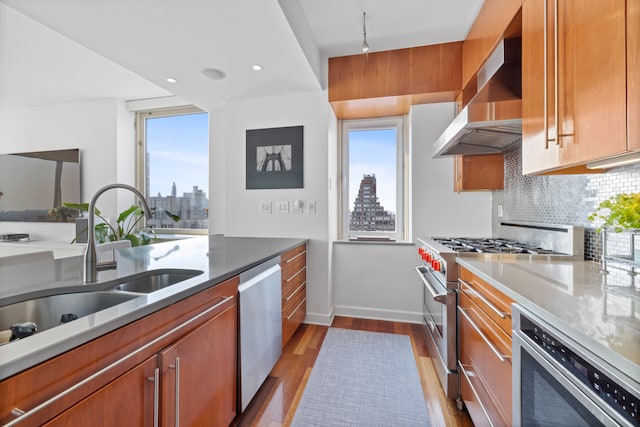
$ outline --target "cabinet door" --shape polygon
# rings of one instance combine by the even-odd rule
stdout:
[[[49,426],[123,426],[127,425],[136,426],[153,426],[158,407],[157,394],[154,388],[159,386],[155,377],[155,372],[157,368],[157,356],[153,356],[70,408],[44,425]]]
[[[504,188],[504,154],[499,154],[456,156],[454,171],[455,180],[454,185],[454,192],[468,191],[495,190]]]
[[[640,150],[640,1],[627,1],[627,101],[628,145],[629,150]]]
[[[626,34],[625,18],[626,6],[625,0],[554,0],[557,4],[557,43],[558,71],[556,80],[558,116],[557,129],[561,147],[561,164],[570,166],[625,152],[627,148],[626,139]]]
[[[529,174],[557,168],[560,166],[559,146],[555,140],[551,141],[549,133],[555,125],[551,122],[553,115],[549,110],[554,91],[553,80],[547,77],[553,76],[553,63],[549,63],[549,49],[552,48],[548,35],[548,13],[545,17],[545,0],[525,0],[522,7],[522,110],[523,114],[522,131],[523,136],[522,145],[522,164],[523,174]]]
[[[217,426],[228,426],[236,416],[237,328],[237,306],[233,305],[192,332],[165,350],[160,355],[160,363],[162,383],[161,418],[163,426],[194,426],[198,425]]]
[[[579,169],[572,171],[567,168],[580,166],[588,162],[622,153],[627,150],[626,125],[626,85],[625,0],[526,0],[523,6],[522,40],[523,50],[523,174],[536,173],[562,169],[567,172],[585,172]]]

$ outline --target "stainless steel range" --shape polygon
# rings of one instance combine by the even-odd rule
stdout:
[[[538,224],[514,222],[502,222],[494,237],[486,238],[463,238],[437,237],[418,239],[421,245],[417,250],[423,264],[415,268],[424,289],[423,304],[423,317],[428,329],[427,345],[440,381],[446,395],[450,398],[458,398],[458,374],[457,370],[458,350],[456,307],[457,303],[458,275],[456,257],[529,257],[538,259],[542,257],[572,257],[582,260],[584,247],[584,231],[582,227],[562,225]]]

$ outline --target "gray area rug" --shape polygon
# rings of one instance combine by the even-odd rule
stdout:
[[[322,426],[430,426],[429,417],[409,336],[330,328],[323,343],[302,396],[291,425],[295,427]]]

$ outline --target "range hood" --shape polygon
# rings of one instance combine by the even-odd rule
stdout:
[[[476,75],[477,92],[466,106],[460,112],[434,144],[434,158],[462,154],[467,155],[500,153],[508,147],[521,141],[522,126],[521,79],[521,38],[511,38],[502,40]]]

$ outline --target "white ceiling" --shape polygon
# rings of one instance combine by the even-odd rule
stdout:
[[[129,100],[162,97],[175,95],[209,111],[219,110],[230,100],[314,91],[321,88],[322,63],[326,57],[358,54],[362,40],[362,10],[367,11],[367,38],[373,52],[463,39],[484,0],[114,0],[0,0],[0,109],[47,105],[107,97]],[[219,68],[227,74],[225,79],[216,81],[203,77],[200,72],[205,67]],[[257,63],[265,66],[263,71],[255,72],[250,67]],[[167,82],[166,77],[175,77],[179,82],[172,84]]]

